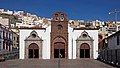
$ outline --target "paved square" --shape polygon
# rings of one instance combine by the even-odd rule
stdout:
[[[18,60],[8,60],[4,62],[0,62],[0,68],[116,68],[112,66],[111,66],[96,60],[92,59],[85,59],[73,60],[61,59],[60,61],[57,59],[44,60],[32,59],[22,60],[16,59]]]

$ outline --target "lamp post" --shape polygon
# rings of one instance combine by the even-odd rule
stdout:
[[[111,14],[115,14],[115,25],[117,22],[117,13],[119,13],[120,11],[117,11],[116,9],[113,11],[108,13]]]

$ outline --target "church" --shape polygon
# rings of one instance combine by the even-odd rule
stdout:
[[[56,58],[63,59],[79,59],[84,58],[97,59],[98,55],[98,29],[96,28],[73,28],[69,26],[67,16],[65,13],[61,12],[55,12],[52,16],[51,25],[46,28],[20,28],[20,33],[19,38],[20,42],[19,46],[19,50],[20,56],[19,54],[19,59],[35,59],[33,58],[42,59],[58,59]]]

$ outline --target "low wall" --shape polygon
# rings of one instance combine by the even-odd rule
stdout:
[[[101,50],[99,53],[98,59],[99,59],[105,62],[117,65],[120,65],[120,49],[116,49],[112,50],[113,49],[109,50],[111,49],[106,50],[108,49],[104,50]]]

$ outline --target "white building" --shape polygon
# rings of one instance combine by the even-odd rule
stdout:
[[[13,11],[8,10],[0,9],[0,13],[9,14],[13,14]]]
[[[8,28],[1,24],[0,25],[0,52],[1,50],[12,51],[12,50],[13,44],[12,46],[13,42],[13,37],[12,39],[13,35],[13,32]],[[15,39],[15,41],[16,41],[16,40]]]
[[[89,46],[91,50],[90,51],[91,55],[90,58],[92,58],[96,59],[98,55],[98,29],[94,29],[84,28],[85,29],[80,28],[76,29],[77,28],[72,29],[74,28],[69,27],[69,55],[73,55],[69,58],[77,59],[75,58],[79,58],[80,54],[76,52],[79,52],[80,46],[81,45],[85,43],[87,43]]]
[[[37,29],[29,28],[21,28],[20,31],[20,57],[18,58],[23,59],[33,58],[46,59],[64,58],[67,59],[76,59],[85,58],[96,59],[98,55],[98,29],[92,28],[93,29],[85,28],[73,28],[69,27],[68,22],[68,21],[65,14],[61,12],[57,12],[55,13],[54,13],[52,18],[51,25],[46,28],[35,28]]]
[[[0,17],[0,24],[4,25],[5,26],[9,27],[9,19],[7,18]]]

